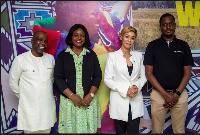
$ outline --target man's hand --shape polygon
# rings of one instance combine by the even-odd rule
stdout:
[[[166,100],[165,98],[165,103],[162,105],[166,108],[171,108],[178,102],[179,98],[179,96],[175,93],[168,93],[169,97],[170,95],[170,100]]]

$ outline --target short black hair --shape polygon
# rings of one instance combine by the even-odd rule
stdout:
[[[66,44],[72,48],[73,45],[72,40],[73,32],[80,28],[84,31],[85,35],[85,44],[84,42],[83,47],[89,48],[91,45],[88,32],[85,26],[81,24],[76,24],[74,25],[70,28],[70,29],[65,41],[66,41]]]
[[[175,23],[175,19],[173,15],[169,13],[166,13],[161,16],[159,22],[161,27],[161,22],[163,18],[167,16],[171,16],[173,19]]]
[[[48,34],[44,31],[35,31],[33,35],[33,38],[35,38],[35,35],[40,32],[45,33],[48,37]]]

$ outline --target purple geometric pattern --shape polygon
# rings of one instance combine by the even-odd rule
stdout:
[[[34,13],[30,13],[30,16],[24,18],[26,19],[22,21],[18,21],[20,24],[19,28],[20,28],[24,27],[26,30],[27,32],[27,30],[32,31],[33,28],[33,23],[32,25],[29,23],[33,22],[32,23],[35,21],[33,20],[39,20],[42,18],[40,17],[36,17]]]
[[[32,1],[34,2],[29,1],[25,2],[21,1],[5,1],[1,3],[1,14],[5,14],[7,10],[9,14],[7,14],[9,18],[8,22],[5,20],[7,23],[10,31],[7,31],[3,25],[1,25],[1,68],[2,68],[7,72],[7,76],[8,76],[11,65],[16,55],[18,55],[30,49],[30,46],[25,45],[30,41],[30,40],[32,36],[32,32],[33,22],[36,19],[40,19],[46,16],[43,13],[42,16],[36,17],[34,12],[32,11],[36,10],[36,13],[39,14],[38,10],[39,11],[48,13],[47,17],[51,16],[54,14],[53,5],[55,2],[47,1],[49,2],[43,1]],[[19,134],[23,133],[23,131],[19,131],[16,129],[17,119],[17,112],[18,111],[13,108],[10,112],[6,112],[6,109],[5,105],[8,100],[4,100],[4,94],[6,95],[7,91],[10,91],[10,89],[3,89],[8,87],[8,82],[7,82],[3,84],[1,83],[1,115],[1,134],[8,133],[14,133]],[[17,9],[24,10],[25,7],[25,9],[29,8],[29,16],[24,16],[24,19],[19,21],[20,26],[16,28],[15,22],[14,24],[16,18],[14,16],[13,12],[17,12]],[[11,99],[10,102],[15,102],[14,99]],[[8,116],[6,119],[6,115]],[[1,78],[3,78],[2,75]]]
[[[11,38],[9,34],[9,32],[5,31],[7,30],[3,28],[5,27],[1,27],[1,66],[8,72],[9,72],[10,67],[13,60],[14,55],[13,46],[12,41],[11,43]]]

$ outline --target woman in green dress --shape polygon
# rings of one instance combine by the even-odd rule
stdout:
[[[101,128],[101,120],[100,107],[98,97],[96,92],[98,89],[101,82],[102,77],[102,73],[98,59],[96,54],[93,50],[89,48],[91,46],[88,32],[86,28],[81,24],[74,24],[70,29],[67,37],[66,38],[66,44],[68,45],[67,49],[60,52],[57,57],[55,64],[54,72],[54,76],[55,82],[61,92],[60,99],[59,119],[58,132],[61,133],[97,133],[97,128]]]

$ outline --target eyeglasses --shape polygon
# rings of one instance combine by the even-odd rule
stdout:
[[[171,23],[162,23],[161,26],[165,27],[169,25],[170,26],[174,26],[176,24],[173,22]]]

